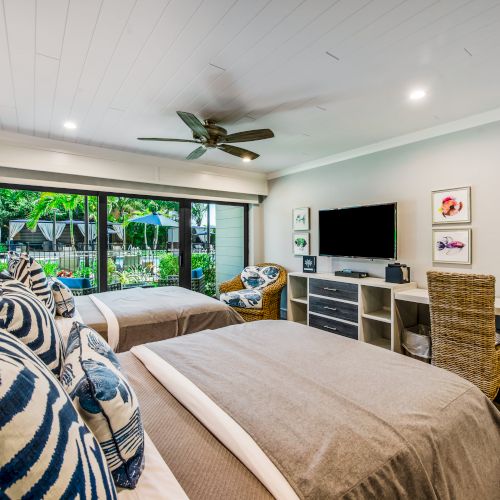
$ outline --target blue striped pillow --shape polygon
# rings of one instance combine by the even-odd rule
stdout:
[[[9,252],[9,270],[12,277],[29,287],[38,298],[42,301],[54,317],[56,310],[55,302],[49,282],[41,265],[26,253],[18,254],[14,252]]]
[[[50,283],[55,302],[57,315],[62,316],[66,318],[70,318],[75,315],[76,309],[74,297],[72,292],[70,288],[66,285],[57,279],[53,279]]]
[[[0,280],[0,327],[12,334],[29,347],[52,371],[55,375],[59,376],[64,356],[63,342],[52,315],[32,291],[17,280],[11,279],[9,280]]]
[[[75,321],[68,338],[67,353],[60,379],[63,386],[70,396],[81,415],[98,440],[104,452],[116,486],[132,489],[136,486],[144,466],[144,433],[140,409],[136,395],[121,371],[117,357],[100,335],[90,328]]]
[[[68,396],[43,363],[15,337],[0,329],[0,493],[1,498],[59,498],[116,499],[116,491],[101,448],[78,414]]]

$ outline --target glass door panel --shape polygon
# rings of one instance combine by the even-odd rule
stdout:
[[[136,287],[175,286],[179,285],[179,203],[171,201],[134,198],[122,196],[108,196],[108,290],[115,290]]]
[[[0,188],[0,270],[7,269],[8,251],[26,252],[40,263],[48,277],[59,277],[73,290],[75,296],[97,292],[97,223],[97,197],[76,193]]]

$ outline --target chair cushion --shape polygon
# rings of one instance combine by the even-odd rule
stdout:
[[[53,293],[56,309],[56,315],[62,316],[66,318],[70,318],[74,316],[76,311],[75,300],[70,288],[66,285],[57,279],[51,280],[52,295]]]
[[[21,342],[6,331],[0,330],[0,370],[1,376],[0,393],[0,489],[2,498],[92,498],[116,499],[116,491],[103,453],[96,440],[76,411],[69,397],[44,364]]]
[[[261,290],[277,280],[279,276],[280,272],[279,268],[272,266],[259,267],[257,266],[248,266],[241,272],[241,279],[246,289]]]
[[[225,303],[232,307],[238,307],[250,309],[262,309],[262,293],[260,290],[252,289],[244,289],[242,290],[229,292],[227,293],[222,293],[220,296],[220,300]]]
[[[9,271],[12,277],[30,288],[45,305],[54,317],[56,310],[55,302],[49,282],[41,265],[26,253],[18,254],[14,252],[9,252]]]
[[[137,397],[121,371],[118,360],[108,344],[92,329],[76,321],[69,335],[65,362],[60,378],[63,386],[70,396],[81,415],[98,440],[103,450],[116,485],[125,488],[135,488],[144,466],[144,431]]]
[[[48,367],[55,375],[59,376],[64,356],[63,342],[52,315],[45,306],[29,288],[17,280],[12,279],[8,280],[0,280],[0,328],[7,330],[30,348]]]

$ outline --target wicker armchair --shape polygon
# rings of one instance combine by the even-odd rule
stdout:
[[[495,276],[436,272],[427,272],[430,303],[432,349],[432,364],[447,369],[470,381],[482,390],[491,400],[495,399],[500,387],[500,346],[495,345],[496,336],[494,303],[495,299]]]
[[[281,292],[287,281],[287,274],[285,268],[279,265],[271,263],[255,264],[259,267],[272,266],[279,268],[280,272],[277,280],[262,290],[262,309],[253,309],[234,307],[233,309],[239,313],[245,321],[265,320],[270,319],[275,320],[279,319]],[[240,275],[237,275],[231,280],[221,283],[219,287],[220,293],[226,293],[241,290],[244,288]]]

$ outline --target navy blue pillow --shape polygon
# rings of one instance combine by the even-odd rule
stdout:
[[[21,342],[7,332],[0,330],[0,498],[63,498],[116,499],[116,491],[101,448],[76,411],[69,397],[44,364]]]
[[[118,359],[110,347],[98,333],[83,324],[75,322],[68,338],[65,361],[60,379],[63,386],[72,399],[75,406],[99,442],[104,452],[116,486],[132,489],[136,486],[144,466],[144,432],[139,404],[136,395],[121,371]]]

